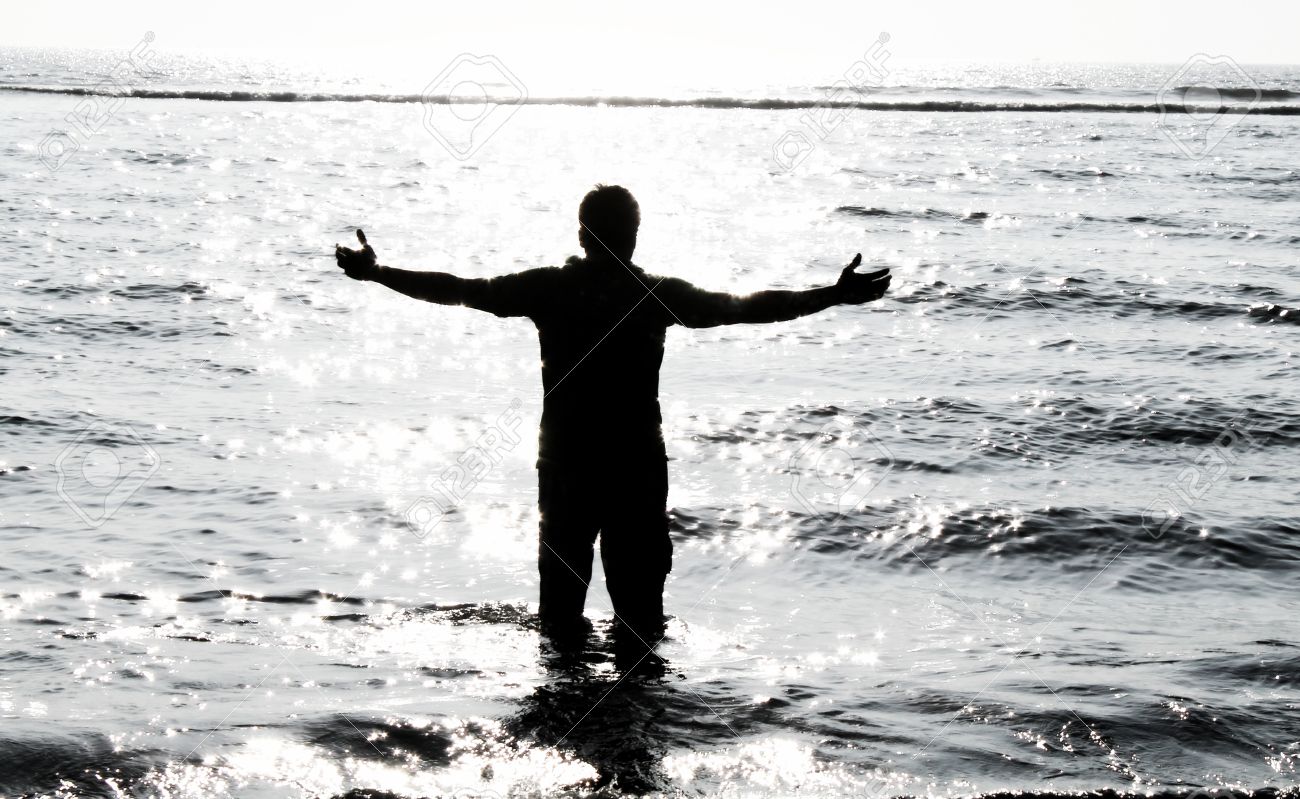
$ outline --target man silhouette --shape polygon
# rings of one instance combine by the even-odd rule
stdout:
[[[462,305],[506,317],[528,317],[536,324],[540,343],[544,395],[538,457],[540,616],[544,632],[559,638],[585,627],[583,612],[597,534],[609,594],[614,605],[616,649],[652,647],[662,636],[664,585],[672,554],[666,509],[668,480],[657,388],[667,327],[676,324],[694,328],[791,320],[840,304],[862,304],[882,297],[890,283],[889,269],[859,275],[860,254],[843,270],[836,285],[803,291],[763,291],[743,297],[703,290],[684,280],[650,275],[631,262],[640,221],[639,205],[625,187],[599,185],[584,197],[579,210],[579,240],[586,257],[570,257],[563,267],[538,268],[499,277],[467,279],[444,273],[408,271],[380,265],[362,230],[357,230],[360,250],[336,246],[336,262],[352,279],[373,281],[414,298],[446,305]]]

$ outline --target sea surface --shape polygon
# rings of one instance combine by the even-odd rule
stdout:
[[[4,207],[0,286],[0,796],[440,796],[943,797],[986,795],[1293,796],[1300,779],[1300,379],[1300,67],[1240,65],[1051,65],[893,65],[884,80],[777,88],[511,96],[511,74],[477,84],[501,103],[475,109],[472,93],[426,91],[435,74],[368,83],[271,65],[152,53],[0,50],[0,202]],[[888,298],[783,324],[670,331],[661,379],[675,555],[663,675],[624,675],[611,663],[608,596],[598,578],[588,600],[596,636],[577,662],[555,655],[536,632],[535,431],[541,403],[536,335],[528,322],[421,303],[342,276],[330,253],[362,226],[385,264],[481,277],[560,262],[577,252],[576,204],[596,182],[625,184],[642,202],[637,264],[729,292],[828,285],[855,253],[895,272]]]

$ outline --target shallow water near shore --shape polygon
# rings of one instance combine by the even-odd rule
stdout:
[[[425,129],[419,104],[132,99],[55,173],[41,164],[37,145],[77,101],[65,94],[2,92],[7,226],[0,308],[0,527],[0,796],[621,796],[943,796],[1104,791],[1153,796],[1295,787],[1300,738],[1296,374],[1299,119],[1247,115],[1206,159],[1191,160],[1142,113],[855,111],[794,170],[773,165],[773,147],[798,112],[764,108],[524,106],[468,161],[453,159]],[[594,635],[578,657],[555,654],[535,631],[535,429],[541,403],[535,333],[530,323],[423,304],[342,277],[330,252],[363,226],[384,263],[482,276],[559,263],[576,251],[576,202],[597,181],[629,186],[645,217],[636,262],[649,271],[735,292],[828,284],[855,252],[895,273],[888,299],[775,326],[670,331],[661,384],[675,549],[663,674],[625,677],[610,662],[608,596],[598,580],[588,599]],[[438,523],[412,529],[407,512],[485,431],[517,416],[518,438]],[[76,72],[39,79],[8,72],[4,84],[76,85]],[[1296,88],[1291,71],[1268,85]]]

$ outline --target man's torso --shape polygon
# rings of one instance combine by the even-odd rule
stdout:
[[[650,291],[658,280],[635,267],[611,260],[595,262],[572,259],[547,281],[546,296],[531,316],[537,328],[541,353],[544,396],[539,452],[542,459],[583,468],[615,467],[623,458],[635,463],[650,457],[664,458],[658,391],[659,370],[662,362],[666,329],[673,321],[672,315]]]

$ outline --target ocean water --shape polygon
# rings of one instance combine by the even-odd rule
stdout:
[[[160,55],[147,75],[117,71],[124,53],[0,50],[4,232],[0,287],[0,796],[954,796],[1102,792],[1139,797],[1294,793],[1300,761],[1300,508],[1295,495],[1300,418],[1295,362],[1300,303],[1300,68],[1251,66],[1212,96],[1172,64],[897,67],[883,84],[827,106],[827,87],[698,91],[597,102],[618,92],[536,98],[481,121],[457,104],[422,105],[419,85],[353,82],[275,66]],[[598,579],[587,601],[597,636],[579,664],[555,658],[535,631],[535,430],[542,399],[532,325],[414,301],[341,276],[330,252],[363,226],[384,263],[480,277],[561,261],[577,251],[576,203],[595,182],[626,184],[640,199],[644,220],[636,261],[647,270],[734,292],[829,284],[854,253],[895,270],[887,299],[778,325],[670,332],[662,379],[676,559],[667,594],[666,675],[624,677],[610,661],[608,597]],[[451,484],[460,501],[443,515],[412,512]],[[486,430],[508,442],[458,477]],[[1159,113],[1169,80],[1194,113]]]

